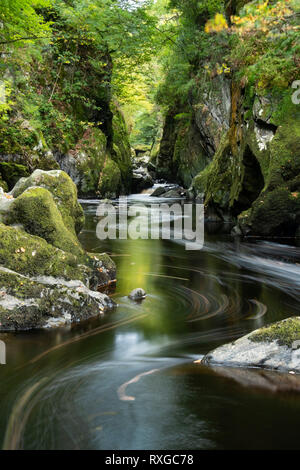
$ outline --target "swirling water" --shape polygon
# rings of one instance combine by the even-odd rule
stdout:
[[[85,227],[80,236],[81,241],[90,252],[108,251],[118,266],[118,288],[113,296],[119,306],[112,312],[71,327],[52,330],[0,335],[7,345],[7,365],[0,367],[0,441],[5,449],[184,449],[299,448],[298,427],[300,416],[300,393],[280,392],[249,385],[249,381],[239,381],[193,362],[210,350],[267,323],[299,314],[300,278],[300,249],[287,241],[280,243],[262,241],[234,242],[229,236],[206,233],[204,249],[197,251],[186,251],[183,245],[170,240],[121,240],[99,241],[95,234],[97,201],[90,200],[83,203],[87,219]],[[135,287],[143,287],[149,295],[142,303],[133,303],[126,296]]]

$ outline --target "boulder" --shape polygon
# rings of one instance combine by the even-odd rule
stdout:
[[[106,295],[116,283],[116,267],[107,254],[90,254],[85,252],[77,239],[76,232],[82,222],[82,209],[77,202],[75,185],[63,171],[43,172],[36,170],[33,175],[18,182],[11,194],[6,194],[1,187],[0,195],[0,330],[13,330],[57,326],[93,316],[113,307],[114,303]]]
[[[15,199],[22,194],[27,188],[34,186],[34,187],[38,186],[46,189],[51,193],[58,208],[62,216],[65,225],[71,230],[77,233],[79,233],[83,226],[84,220],[83,210],[77,199],[77,188],[71,179],[64,171],[58,170],[45,171],[41,170],[36,170],[27,178],[21,178],[10,193]]]
[[[151,195],[151,197],[159,197],[163,195],[163,194],[167,192],[167,188],[163,186],[160,186],[156,188]]]
[[[132,291],[131,292],[128,296],[131,300],[138,301],[143,300],[146,296],[147,295],[145,291],[141,288],[137,288]]]
[[[152,178],[147,169],[143,167],[139,167],[138,169],[134,170],[133,169],[132,184],[132,190],[134,193],[138,193],[145,189],[147,189],[153,186],[154,182]]]
[[[82,281],[67,281],[62,279],[48,278],[41,278],[37,280],[10,270],[0,266],[0,281],[1,285],[0,298],[0,330],[9,331],[26,330],[34,328],[40,328],[55,327],[68,324],[101,314],[114,307],[114,303],[107,295],[97,292],[88,289]]]
[[[180,188],[175,188],[177,189],[172,189],[164,193],[161,197],[166,198],[184,198],[186,197],[186,193],[184,189]]]
[[[281,371],[300,373],[300,317],[292,317],[254,331],[232,343],[224,345],[207,354],[202,361],[205,364],[250,367],[259,367]]]
[[[44,239],[53,246],[76,255],[83,255],[83,250],[73,230],[72,230],[65,225],[62,215],[55,202],[52,194],[46,189],[42,187],[28,187],[22,194],[12,201],[4,221],[10,225],[18,224],[22,226],[27,233],[38,236]]]

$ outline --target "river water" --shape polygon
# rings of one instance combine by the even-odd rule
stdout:
[[[96,200],[83,203],[87,222],[79,238],[87,250],[94,252],[108,251],[118,267],[118,283],[113,298],[119,307],[104,316],[70,327],[14,334],[0,334],[7,346],[7,365],[0,367],[0,442],[3,448],[48,449],[244,449],[299,448],[300,394],[258,386],[257,371],[241,371],[235,374],[204,367],[194,362],[212,349],[266,324],[293,315],[299,315],[300,279],[300,249],[287,240],[279,242],[257,240],[238,242],[207,227],[204,249],[197,251],[186,251],[183,244],[170,240],[121,240],[99,241],[96,236]],[[131,302],[126,296],[135,287],[142,287],[149,294],[142,303]],[[131,201],[139,200],[147,203],[149,196],[132,196]]]

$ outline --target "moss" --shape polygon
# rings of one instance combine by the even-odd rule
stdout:
[[[78,202],[77,197],[77,188],[69,176],[65,172],[58,170],[46,171],[36,170],[30,177],[25,180],[20,181],[12,191],[13,196],[17,197],[23,193],[28,188],[32,186],[39,186],[47,189],[53,196],[55,202],[62,216],[64,223],[69,230],[77,233],[83,228],[84,218],[83,210]]]
[[[2,178],[7,184],[9,189],[12,189],[13,187],[21,177],[29,176],[29,172],[27,167],[23,165],[18,164],[9,162],[0,162],[0,174]]]
[[[286,188],[280,188],[273,191],[262,194],[253,204],[251,209],[239,215],[239,222],[242,228],[246,231],[250,229],[252,234],[261,234],[265,236],[274,235],[280,236],[281,235],[294,235],[297,225],[296,221],[298,213],[300,216],[300,193],[292,193]]]
[[[41,238],[36,236],[30,235],[19,229],[0,224],[0,264],[7,268],[22,274],[26,274],[34,276],[44,275],[57,277],[61,277],[67,279],[77,279],[87,282],[87,274],[78,264],[80,260],[73,254],[65,252],[51,245]]]
[[[80,181],[78,184],[79,193],[83,196],[93,195],[96,193],[99,179],[99,175],[103,168],[107,151],[106,149],[107,145],[107,139],[103,132],[100,129],[94,128],[86,132],[81,140],[77,144],[75,149],[68,152],[76,159],[76,169],[78,170],[80,177]]]
[[[67,228],[64,224],[62,216],[56,205],[52,194],[47,189],[39,187],[30,187],[17,198],[13,202],[6,217],[7,224],[21,224],[27,232],[45,239],[50,244],[65,251],[71,252],[76,255],[82,254],[83,250],[80,245],[74,232]]]
[[[294,342],[300,340],[300,317],[293,317],[270,325],[262,328],[259,330],[249,335],[249,340],[256,342],[269,342],[276,341],[279,345],[284,346],[291,348]]]
[[[111,158],[107,156],[104,167],[100,175],[98,189],[98,193],[103,197],[116,197],[120,190],[121,184],[121,172],[118,166]]]

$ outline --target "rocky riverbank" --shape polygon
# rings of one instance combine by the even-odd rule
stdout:
[[[77,189],[69,176],[61,170],[46,171],[36,170],[30,177],[21,179],[9,194],[0,189],[0,278],[1,282],[0,303],[0,330],[20,330],[53,326],[70,323],[101,314],[105,311],[114,308],[114,303],[106,293],[116,281],[116,271],[114,263],[106,254],[90,254],[85,252],[79,242],[77,236],[84,223],[83,211],[77,200]]]

